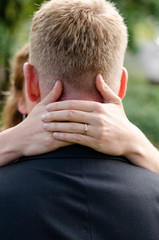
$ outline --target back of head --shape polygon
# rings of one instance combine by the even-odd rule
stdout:
[[[70,91],[92,91],[95,87],[95,78],[97,74],[101,73],[110,87],[117,93],[119,89],[124,56],[127,44],[127,29],[122,18],[112,3],[102,0],[52,0],[43,4],[39,11],[36,12],[34,16],[30,37],[30,63],[34,65],[39,75],[41,88],[45,95],[51,90],[56,80],[61,80],[66,88]]]

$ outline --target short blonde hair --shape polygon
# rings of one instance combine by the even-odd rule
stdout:
[[[119,89],[120,81],[125,51],[127,46],[127,28],[124,23],[123,19],[113,4],[104,0],[52,0],[43,4],[39,11],[36,12],[34,16],[30,37],[30,63],[34,65],[39,74],[42,88],[46,88],[46,93],[50,90],[57,79],[64,81],[67,80],[67,84],[76,89],[88,89],[89,84],[95,86],[95,76],[100,73],[101,73],[108,84],[116,93]],[[89,81],[85,79],[85,73]],[[84,77],[79,78],[80,74]]]
[[[20,123],[23,119],[22,115],[18,110],[18,98],[19,96],[23,96],[24,80],[23,67],[24,63],[28,61],[29,59],[29,44],[27,44],[21,48],[16,54],[14,59],[11,71],[10,80],[10,85],[9,90],[6,94],[6,96],[2,114],[2,124],[4,129],[6,129],[14,126]]]

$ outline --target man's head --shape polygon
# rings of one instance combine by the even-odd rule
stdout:
[[[127,46],[127,29],[122,18],[112,3],[102,0],[52,0],[43,4],[39,11],[35,13],[33,20],[32,28],[30,34],[30,63],[36,68],[28,70],[36,75],[37,80],[39,83],[39,89],[42,98],[51,90],[57,80],[61,80],[63,82],[64,90],[64,95],[73,95],[80,98],[80,96],[97,94],[95,86],[95,81],[96,75],[100,73],[111,88],[118,94],[120,87],[120,82],[125,51]]]

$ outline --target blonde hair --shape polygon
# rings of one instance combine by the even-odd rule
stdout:
[[[72,89],[77,89],[89,90],[93,84],[95,89],[95,76],[99,73],[101,73],[108,84],[116,92],[118,92],[120,84],[120,80],[125,52],[127,45],[127,29],[122,18],[113,4],[104,0],[52,0],[43,4],[39,11],[36,12],[34,16],[30,37],[30,63],[35,66],[39,74],[41,87],[44,88],[45,94],[52,88],[57,79],[62,80],[64,83],[67,79],[67,85],[71,86]]]
[[[2,123],[4,128],[6,129],[12,127],[16,125],[22,121],[22,115],[18,110],[17,104],[19,95],[20,96],[23,95],[24,78],[23,69],[23,64],[29,60],[29,44],[27,44],[19,51],[18,51],[14,59],[11,72],[10,79],[10,87],[8,92],[7,92],[3,110],[2,115]]]

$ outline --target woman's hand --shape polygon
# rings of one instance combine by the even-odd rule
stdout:
[[[109,87],[105,84],[100,75],[97,78],[97,89],[101,94],[106,104],[99,103],[91,101],[80,101],[74,100],[58,102],[49,104],[46,108],[49,113],[41,117],[44,123],[44,127],[48,132],[52,132],[55,139],[69,142],[81,144],[92,148],[96,150],[107,154],[114,155],[122,155],[125,151],[129,135],[128,129],[132,127],[125,114],[123,108],[121,100]],[[86,123],[88,127],[88,130],[84,136],[85,126]]]
[[[42,120],[44,123],[44,129],[49,132],[53,132],[53,135],[56,140],[63,141],[71,143],[84,145],[92,148],[97,151],[107,154],[117,156],[123,155],[129,159],[134,164],[159,173],[159,153],[157,149],[153,147],[153,146],[139,129],[128,120],[125,114],[121,100],[105,83],[100,75],[97,78],[96,85],[98,90],[101,94],[105,102],[104,104],[91,101],[74,101],[74,100],[52,103],[46,106],[48,113],[42,116]],[[87,124],[88,128],[85,135],[85,124]]]
[[[43,129],[43,125],[41,121],[41,115],[46,113],[45,105],[55,101],[61,96],[62,90],[62,86],[61,82],[57,82],[54,88],[47,97],[34,107],[32,111],[25,120],[16,126],[12,128],[6,130],[0,133],[0,146],[1,144],[0,153],[0,166],[8,164],[23,156],[30,156],[34,155],[43,154],[47,152],[52,151],[58,148],[69,145],[69,143],[61,141],[54,139],[52,133],[47,132]]]
[[[47,95],[45,99],[43,99],[40,103],[36,105],[28,116],[20,125],[21,131],[23,131],[23,140],[22,155],[25,156],[30,156],[39,154],[43,154],[57,149],[58,148],[70,145],[70,143],[61,141],[54,139],[53,135],[49,132],[47,132],[43,129],[43,125],[40,118],[42,114],[46,113],[46,109],[45,108],[46,104],[57,101],[60,96],[61,96],[62,90],[62,84],[59,80],[55,85],[54,89]]]

